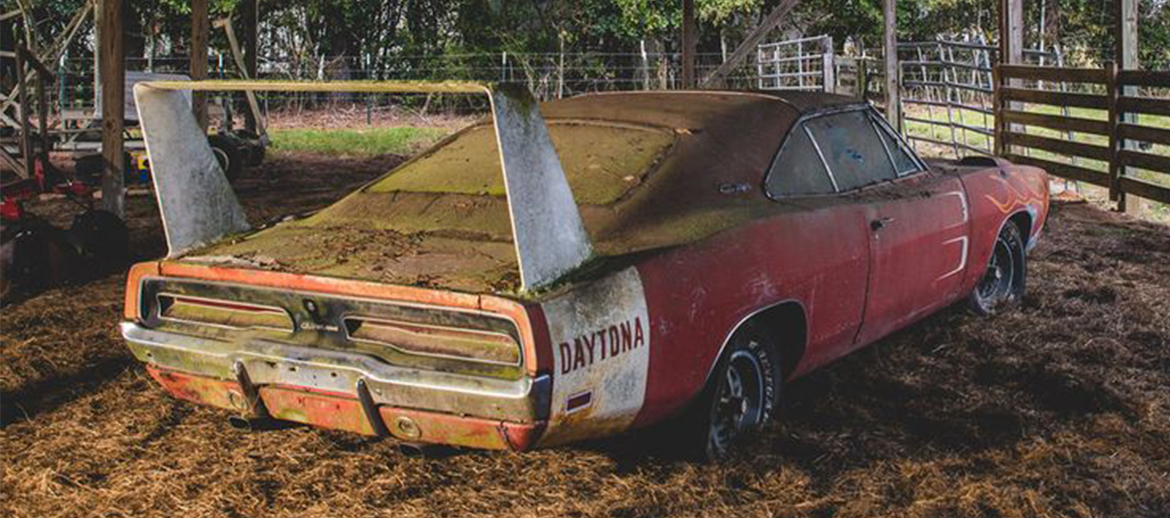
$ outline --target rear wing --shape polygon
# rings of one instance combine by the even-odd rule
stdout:
[[[457,93],[486,95],[490,101],[523,290],[532,290],[547,286],[588,259],[592,251],[581,217],[535,98],[527,89],[517,85],[470,82],[414,82],[380,81],[309,82],[213,81],[151,81],[136,84],[134,94],[167,242],[169,258],[228,235],[251,230],[241,206],[213,154],[206,135],[195,120],[188,97],[190,91],[270,91],[386,93]]]

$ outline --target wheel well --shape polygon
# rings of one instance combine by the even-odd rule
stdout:
[[[1030,213],[1026,211],[1020,211],[1009,218],[1009,222],[1010,222],[1016,225],[1024,239],[1026,245],[1031,241],[1032,217]]]
[[[807,339],[807,321],[802,305],[794,301],[789,301],[769,308],[751,317],[745,324],[750,323],[762,327],[768,335],[772,337],[778,349],[785,380],[792,373],[805,351]]]

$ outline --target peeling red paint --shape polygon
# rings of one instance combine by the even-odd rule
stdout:
[[[233,381],[228,381],[193,375],[162,369],[152,365],[147,365],[147,372],[170,393],[177,398],[193,402],[226,409],[241,410],[246,407],[246,399],[244,393],[239,384]]]
[[[381,407],[379,411],[390,433],[397,438],[407,441],[443,444],[465,447],[485,449],[509,449],[519,451],[527,450],[533,445],[543,428],[543,424],[513,423],[415,410],[387,407]],[[410,423],[402,426],[404,420]]]
[[[326,428],[344,430],[365,435],[376,435],[358,400],[330,395],[316,391],[297,390],[277,387],[260,387],[259,393],[268,411],[274,418],[302,423]]]

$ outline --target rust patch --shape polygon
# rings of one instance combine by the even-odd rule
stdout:
[[[176,398],[192,402],[226,409],[243,410],[247,408],[246,398],[242,389],[237,382],[221,380],[200,376],[191,375],[159,368],[148,364],[147,370],[151,376]]]
[[[326,428],[344,430],[370,436],[376,435],[357,398],[350,398],[278,387],[262,387],[258,391],[269,412],[274,418],[307,424]]]
[[[543,424],[514,423],[391,407],[381,407],[379,411],[390,433],[400,440],[423,442],[482,449],[511,449],[519,451],[529,449],[543,429]]]

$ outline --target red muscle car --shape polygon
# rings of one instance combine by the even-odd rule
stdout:
[[[128,278],[123,336],[154,378],[176,397],[233,411],[240,427],[282,419],[420,444],[523,450],[615,434],[678,418],[693,451],[718,459],[768,419],[786,383],[964,298],[985,315],[1019,299],[1025,288],[1026,252],[1036,243],[1048,210],[1048,177],[1042,170],[992,158],[926,162],[917,156],[872,108],[851,98],[824,94],[708,91],[594,94],[536,105],[523,91],[489,87],[496,118],[472,125],[322,211],[255,230],[205,214],[227,228],[184,243],[176,198],[186,191],[158,184],[172,256],[134,266]],[[157,171],[172,140],[150,135],[166,128],[143,112],[148,148]],[[183,86],[139,87],[140,110],[148,96]],[[195,148],[178,166],[207,157]]]

